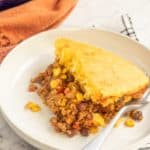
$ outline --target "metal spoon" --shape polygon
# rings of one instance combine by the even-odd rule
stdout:
[[[102,130],[102,132],[101,132],[90,142],[88,144],[84,146],[82,150],[100,150],[102,145],[104,142],[104,141],[111,131],[118,119],[126,112],[134,109],[138,109],[144,106],[149,103],[150,103],[150,87],[149,87],[140,99],[136,102],[131,103],[123,107],[116,115],[107,126],[107,127]]]

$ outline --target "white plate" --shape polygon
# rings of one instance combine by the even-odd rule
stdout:
[[[47,107],[44,105],[36,94],[30,93],[27,90],[28,85],[31,78],[41,71],[44,70],[47,65],[53,62],[54,58],[54,42],[56,38],[61,37],[67,37],[75,39],[80,41],[89,43],[99,47],[105,48],[113,51],[132,61],[139,66],[149,73],[150,73],[150,52],[143,46],[125,37],[118,34],[106,31],[93,29],[76,29],[64,30],[61,29],[57,30],[53,30],[41,33],[23,42],[14,49],[5,59],[2,64],[0,68],[0,95],[1,109],[2,113],[9,124],[16,132],[20,136],[31,144],[37,147],[45,150],[49,150],[53,148],[65,150],[80,150],[87,142],[93,138],[93,136],[86,137],[76,136],[72,138],[69,138],[63,135],[56,133],[53,129],[49,124],[49,119],[51,114]],[[135,128],[127,128],[123,126],[117,129],[113,129],[112,133],[104,144],[103,150],[119,150],[124,148],[127,149],[127,146],[133,144],[149,134],[150,132],[150,121],[149,117],[150,111],[150,105],[149,105],[143,109],[145,119],[140,123],[136,124]],[[38,103],[42,106],[42,111],[37,113],[33,113],[29,111],[24,110],[24,106],[29,100]]]

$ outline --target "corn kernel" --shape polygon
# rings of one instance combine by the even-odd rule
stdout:
[[[41,110],[40,106],[37,104],[33,102],[28,102],[25,106],[25,108],[31,110],[33,112],[37,112]]]
[[[125,125],[128,127],[134,127],[135,126],[135,122],[131,119],[127,119],[125,122]]]
[[[54,89],[55,88],[59,85],[59,79],[54,79],[56,80],[51,80],[50,83],[50,87]]]
[[[114,126],[116,128],[118,128],[124,120],[126,118],[122,117],[121,118],[120,117]]]
[[[40,106],[36,105],[32,107],[31,110],[33,112],[37,112],[41,111],[41,110]]]
[[[61,71],[61,70],[58,66],[58,68],[53,69],[53,74],[55,77],[60,75]]]
[[[94,127],[90,129],[90,133],[93,133],[94,134],[98,132],[98,128],[96,127]]]
[[[66,79],[67,77],[64,73],[61,77],[61,79]]]
[[[34,105],[34,103],[32,102],[28,102],[25,106],[26,109],[31,109]]]
[[[105,121],[103,117],[99,114],[97,113],[93,113],[93,122],[96,126],[100,126],[104,127],[105,125]]]
[[[79,102],[83,100],[83,98],[84,98],[82,93],[78,92],[76,95],[77,101],[79,101]]]

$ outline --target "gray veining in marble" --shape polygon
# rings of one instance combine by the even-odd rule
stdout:
[[[1,114],[0,115],[0,150],[37,150],[37,149],[27,143],[15,134],[13,130],[12,132],[12,130],[4,120]]]

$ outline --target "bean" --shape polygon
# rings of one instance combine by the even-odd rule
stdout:
[[[89,132],[87,128],[82,128],[80,131],[81,135],[84,136],[88,136],[89,134]]]

